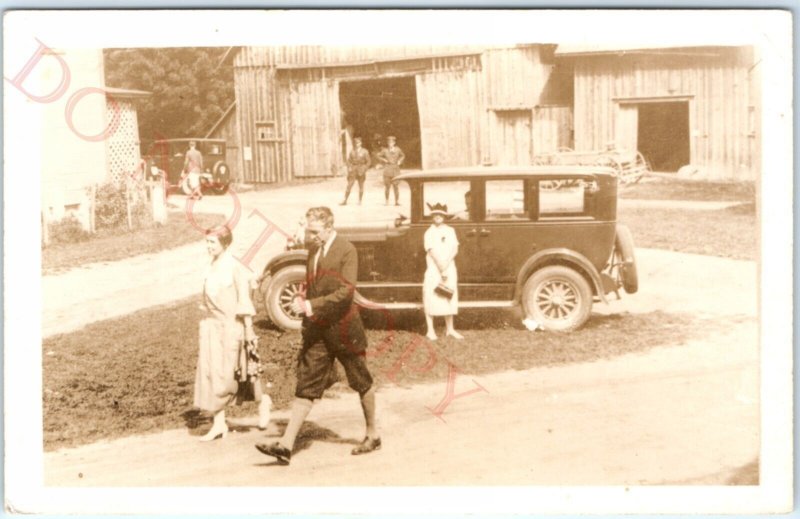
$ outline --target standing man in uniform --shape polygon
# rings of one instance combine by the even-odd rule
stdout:
[[[354,149],[348,154],[347,161],[348,174],[346,191],[343,200],[339,205],[346,205],[350,193],[353,185],[356,180],[358,181],[359,191],[359,206],[362,202],[366,174],[371,162],[369,153],[362,145],[362,139],[357,136],[354,140]]]
[[[400,168],[405,158],[403,151],[396,145],[396,138],[388,135],[387,140],[388,146],[382,150],[378,155],[378,160],[384,165],[383,172],[383,177],[385,188],[385,205],[389,205],[389,199],[390,187],[394,192],[395,205],[399,207],[399,186],[393,179],[400,174]]]
[[[202,199],[202,193],[200,179],[200,175],[203,169],[203,157],[200,151],[196,149],[196,141],[189,141],[189,149],[186,153],[185,158],[183,172],[188,175],[188,183],[191,191],[190,198],[195,198]]]
[[[306,240],[312,244],[307,263],[306,299],[298,295],[292,302],[292,311],[303,314],[302,329],[302,347],[298,357],[296,391],[290,419],[281,439],[271,444],[257,444],[256,448],[262,453],[276,458],[279,464],[288,465],[298,432],[309,413],[315,400],[319,399],[331,384],[334,361],[338,359],[344,368],[349,385],[359,394],[366,425],[366,433],[363,441],[350,452],[354,455],[365,454],[381,448],[381,440],[377,432],[376,422],[375,389],[365,361],[367,342],[361,318],[353,302],[358,266],[357,251],[351,243],[337,234],[333,227],[333,214],[328,207],[315,207],[307,211]]]

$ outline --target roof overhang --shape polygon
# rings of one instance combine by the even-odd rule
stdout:
[[[654,44],[644,45],[640,44],[562,44],[555,49],[555,57],[559,58],[578,57],[620,56],[627,55],[640,55],[644,54],[657,55],[718,56],[721,51],[744,46],[739,44],[722,44],[706,45],[698,44],[694,45],[690,44],[677,45],[673,44]]]
[[[138,90],[126,89],[111,87],[106,86],[103,90],[105,91],[107,97],[116,98],[126,98],[130,99],[137,98],[146,98],[151,96],[153,94],[151,92]]]

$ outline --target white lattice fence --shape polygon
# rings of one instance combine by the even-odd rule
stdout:
[[[118,185],[124,183],[126,175],[133,175],[138,169],[140,158],[138,124],[135,109],[131,103],[117,99],[107,101],[106,117],[108,126],[114,124],[115,112],[118,113],[119,120],[117,128],[109,137],[106,142],[107,150],[107,161],[109,180]]]

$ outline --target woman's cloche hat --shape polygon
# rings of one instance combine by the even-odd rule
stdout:
[[[438,214],[444,216],[448,216],[448,209],[446,204],[437,203],[433,205],[430,204],[426,204],[430,210],[430,215],[432,216]]]

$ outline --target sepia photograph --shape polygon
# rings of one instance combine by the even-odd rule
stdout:
[[[4,16],[6,511],[22,513],[775,513],[792,509],[792,190],[792,16],[787,11],[369,11],[16,11]]]

